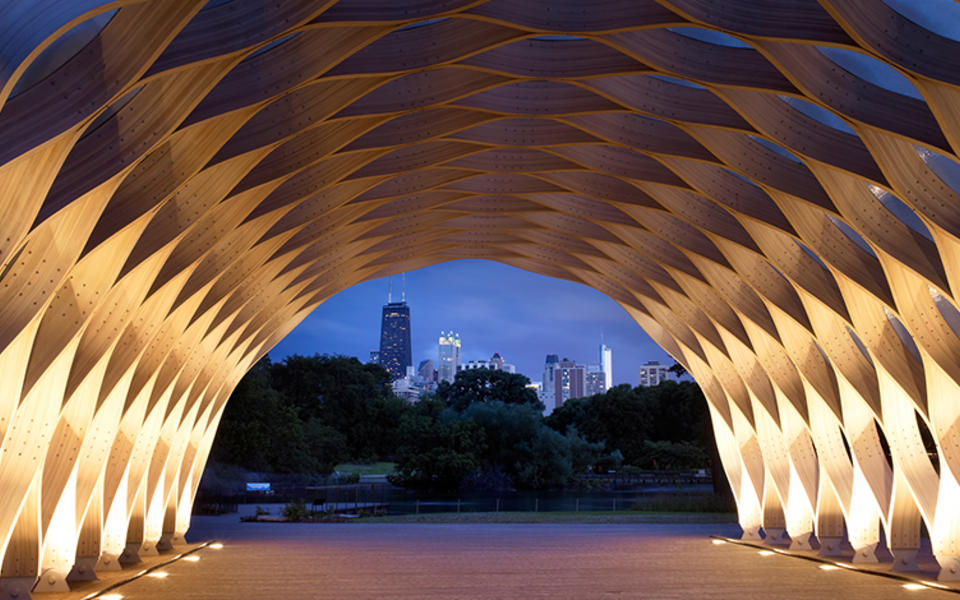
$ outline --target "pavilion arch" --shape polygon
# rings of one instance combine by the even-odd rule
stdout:
[[[194,493],[225,401],[244,372],[326,297],[360,281],[445,260],[482,257],[592,286],[613,298],[697,379],[704,390],[745,535],[806,546],[815,535],[828,553],[847,535],[859,560],[871,560],[882,528],[900,567],[913,561],[924,522],[945,579],[960,577],[960,345],[956,329],[960,264],[960,145],[958,43],[914,23],[880,0],[629,0],[613,0],[586,9],[576,0],[523,0],[323,1],[67,0],[42,8],[32,0],[8,0],[0,9],[0,243],[0,588],[7,595],[34,586],[63,587],[66,574],[81,576],[182,542]],[[917,424],[917,413],[938,444],[940,473],[929,463]],[[880,431],[890,448],[892,467],[881,449]]]

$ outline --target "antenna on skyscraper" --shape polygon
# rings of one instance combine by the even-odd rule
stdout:
[[[405,303],[405,273],[406,272],[402,273],[402,278],[401,297],[401,301]]]
[[[388,304],[393,302],[392,301],[392,276],[388,277]]]

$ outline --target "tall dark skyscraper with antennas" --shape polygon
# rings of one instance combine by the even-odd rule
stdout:
[[[379,353],[379,364],[389,372],[392,380],[400,378],[405,376],[407,367],[412,366],[412,354],[410,332],[410,311],[405,300],[405,277],[404,275],[400,302],[392,302],[392,279],[388,293],[388,303],[384,305],[382,310],[381,331]]]

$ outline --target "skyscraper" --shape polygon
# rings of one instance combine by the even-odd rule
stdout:
[[[438,381],[444,381],[451,382],[454,380],[460,360],[461,352],[461,343],[460,336],[452,331],[448,332],[441,331],[439,342],[438,371]]]
[[[582,365],[578,365],[573,361],[567,358],[565,358],[555,365],[554,376],[555,408],[559,408],[567,399],[583,397],[585,394],[585,380],[586,368]]]
[[[604,379],[605,373],[602,371],[587,371],[585,374],[584,389],[584,396],[592,396],[596,394],[603,394],[606,390]]]
[[[421,360],[417,369],[417,373],[424,381],[433,382],[435,378],[435,371],[432,359]]]
[[[379,364],[389,371],[392,381],[405,376],[407,367],[412,366],[412,355],[410,335],[410,312],[405,300],[405,290],[402,294],[401,302],[392,302],[392,283],[391,291],[388,295],[388,303],[383,306],[382,314],[379,356]]]
[[[599,347],[599,366],[604,375],[604,390],[609,390],[612,386],[612,348],[607,347],[602,341]]]
[[[545,361],[542,388],[548,392],[553,402],[547,405],[553,407],[557,406],[555,399],[555,381],[557,366],[559,362],[559,356],[555,354],[547,354]]]
[[[646,364],[639,367],[639,386],[655,386],[662,382],[670,379],[670,374],[667,366],[661,364],[657,361],[648,361]]]

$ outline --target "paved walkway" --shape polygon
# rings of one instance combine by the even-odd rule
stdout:
[[[732,525],[404,524],[323,524],[239,523],[236,516],[195,518],[190,540],[215,537],[225,542],[222,550],[202,549],[199,562],[178,562],[168,567],[169,576],[163,579],[141,578],[119,589],[127,600],[178,598],[203,600],[249,598],[294,600],[305,599],[417,599],[659,599],[808,599],[879,600],[910,597],[945,598],[956,597],[936,590],[908,591],[897,581],[840,570],[825,571],[808,561],[776,555],[763,557],[752,547],[712,544],[708,534],[736,535]]]

